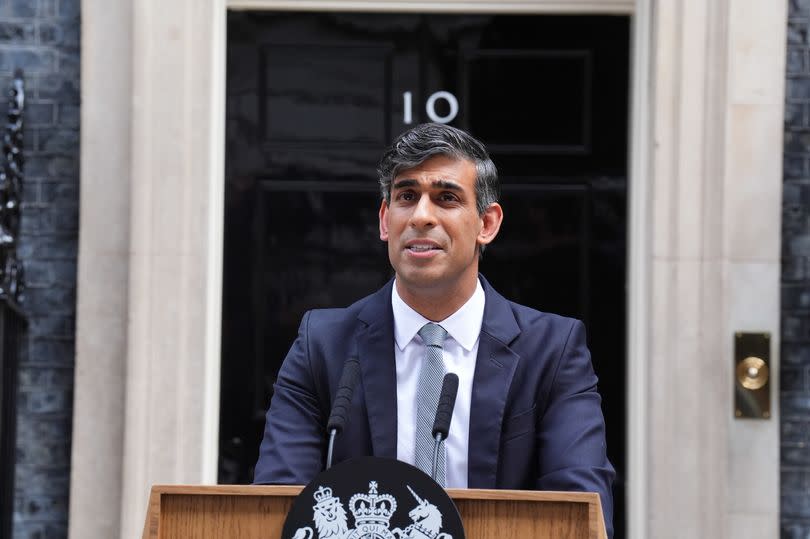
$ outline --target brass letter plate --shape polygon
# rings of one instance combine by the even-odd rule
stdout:
[[[748,333],[736,332],[735,337],[734,356],[735,418],[766,419],[770,418],[770,333]]]

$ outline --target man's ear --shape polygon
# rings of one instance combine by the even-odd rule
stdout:
[[[498,234],[503,218],[503,211],[501,206],[497,203],[493,203],[489,205],[481,216],[482,223],[482,227],[477,237],[477,243],[480,245],[486,245],[492,242]]]
[[[383,200],[380,207],[379,214],[379,219],[380,239],[383,241],[388,241],[388,229],[387,216],[388,208],[387,203]]]

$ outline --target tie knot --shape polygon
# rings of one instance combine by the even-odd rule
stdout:
[[[426,346],[442,347],[444,341],[447,336],[447,331],[440,325],[433,323],[427,323],[420,329],[418,333],[423,340]]]

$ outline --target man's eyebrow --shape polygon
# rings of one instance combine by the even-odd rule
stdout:
[[[451,190],[456,191],[463,191],[462,187],[457,183],[449,180],[437,180],[433,182],[433,186],[438,188]]]
[[[411,187],[416,186],[418,182],[414,179],[402,179],[394,182],[393,187],[394,188],[400,188]]]
[[[462,187],[457,183],[449,180],[436,180],[432,182],[432,187],[436,188],[445,189],[456,191],[463,191]],[[418,185],[417,179],[402,179],[394,182],[393,188],[396,189],[411,187]]]

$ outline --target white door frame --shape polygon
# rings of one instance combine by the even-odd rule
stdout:
[[[646,398],[648,333],[646,329],[649,300],[649,227],[647,223],[649,192],[646,178],[650,160],[649,95],[651,38],[652,32],[649,2],[636,0],[576,1],[529,0],[506,2],[482,1],[478,2],[462,1],[356,1],[322,0],[288,1],[266,0],[228,0],[228,9],[253,10],[341,11],[445,13],[604,14],[632,16],[631,59],[631,106],[629,167],[628,184],[634,187],[629,189],[628,248],[628,270],[627,377],[628,399],[626,459],[628,470],[627,493],[627,512],[628,528],[634,531],[627,537],[637,539],[646,538],[646,457]]]

